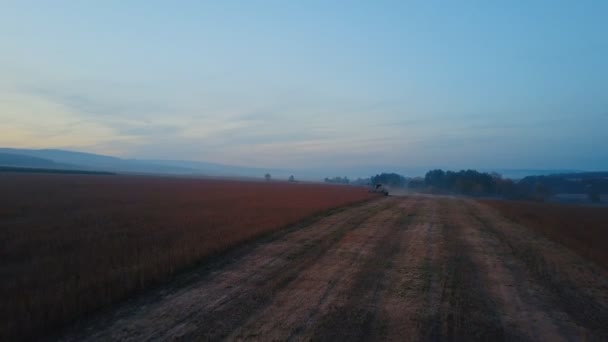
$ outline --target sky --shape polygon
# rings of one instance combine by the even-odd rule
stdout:
[[[262,167],[354,169],[376,165],[397,168],[512,168],[608,170],[608,1],[144,1],[0,1],[0,147],[57,148],[99,153],[129,158],[178,159]]]

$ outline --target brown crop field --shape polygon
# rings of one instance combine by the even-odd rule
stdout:
[[[547,237],[568,247],[582,256],[594,261],[599,265],[608,268],[608,248],[607,244],[608,238],[608,207],[590,207],[569,205],[514,201],[484,200],[482,202],[498,210],[500,214],[511,220],[543,234]]]
[[[362,201],[374,197],[361,188],[310,184],[299,184],[124,176],[21,174],[2,174],[0,180],[0,341],[36,337],[90,312],[110,305],[139,290],[145,289],[210,256],[263,234],[274,231],[312,215],[340,206]]]
[[[2,340],[42,337],[59,341],[236,340],[396,340],[401,341],[464,340],[577,340],[608,340],[608,271],[605,267],[605,209],[511,202],[479,201],[458,197],[423,195],[372,197],[363,189],[354,187],[266,182],[240,182],[167,178],[85,175],[8,175],[2,177],[0,254]]]

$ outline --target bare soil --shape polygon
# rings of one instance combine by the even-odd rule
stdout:
[[[464,199],[424,196],[384,198],[335,212],[310,224],[285,230],[268,239],[247,245],[222,259],[181,277],[171,284],[75,325],[59,339],[68,341],[149,340],[420,340],[607,340],[608,333],[608,275],[604,269],[534,231],[506,219],[486,205]]]

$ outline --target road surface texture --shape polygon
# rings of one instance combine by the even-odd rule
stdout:
[[[603,340],[608,339],[608,276],[605,270],[581,258],[565,248],[505,219],[492,209],[471,200],[443,197],[410,196],[406,197],[389,197],[335,211],[326,216],[253,243],[179,279],[171,284],[76,325],[60,339],[73,341],[148,340],[360,340]]]

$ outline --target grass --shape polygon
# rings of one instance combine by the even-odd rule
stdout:
[[[315,184],[298,184],[123,176],[37,174],[2,174],[0,178],[0,305],[0,340],[30,339],[44,335],[83,315],[107,306],[170,278],[173,274],[202,261],[206,258],[261,235],[274,231],[314,214],[336,207],[368,199],[371,195],[361,188]]]

